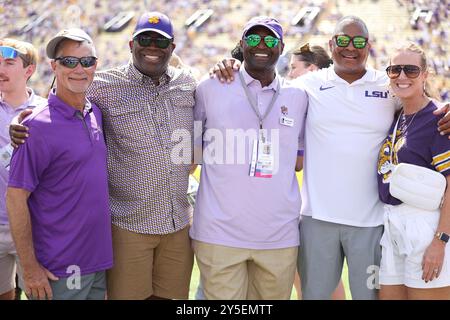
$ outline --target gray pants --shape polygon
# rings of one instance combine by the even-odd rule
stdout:
[[[304,300],[319,299],[330,299],[331,295],[337,286],[341,277],[344,260],[346,257],[348,266],[350,288],[353,299],[362,300],[375,300],[378,296],[378,274],[381,256],[380,240],[383,232],[383,226],[373,227],[356,227],[323,221],[314,219],[309,216],[302,216],[300,227],[300,242],[298,264],[298,269],[301,276],[302,295]]]
[[[106,292],[106,282],[105,271],[102,271],[82,276],[81,275],[79,283],[75,280],[67,278],[60,278],[56,281],[50,281],[49,280],[53,295],[53,300],[105,300]]]

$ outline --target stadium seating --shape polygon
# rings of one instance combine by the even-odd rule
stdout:
[[[0,8],[0,37],[14,37],[31,42],[39,48],[40,56],[38,73],[31,78],[30,85],[39,93],[45,95],[51,82],[52,73],[45,55],[45,45],[49,38],[60,29],[76,26],[81,27],[91,35],[95,41],[99,58],[99,69],[106,68],[126,63],[130,58],[128,44],[137,18],[145,11],[154,10],[164,12],[174,20],[176,51],[186,65],[196,69],[198,74],[205,74],[212,65],[226,56],[230,56],[230,51],[242,37],[241,30],[246,21],[257,15],[269,15],[277,18],[285,29],[285,53],[306,42],[327,47],[336,22],[343,15],[356,14],[366,21],[370,32],[372,47],[369,65],[383,70],[388,62],[388,56],[392,47],[402,40],[412,40],[422,45],[429,55],[431,68],[436,74],[435,83],[442,97],[449,96],[450,76],[448,52],[450,48],[448,39],[450,27],[449,8],[445,1],[433,0],[256,0],[249,1],[233,0],[214,0],[118,1],[114,2],[103,0],[85,1],[79,0],[43,1],[18,0],[4,2]],[[410,24],[411,19],[419,7],[415,26]]]

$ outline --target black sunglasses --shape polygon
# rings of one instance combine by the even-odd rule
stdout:
[[[361,36],[357,36],[351,37],[347,35],[343,34],[345,35],[336,35],[334,36],[336,45],[339,47],[348,47],[351,41],[353,44],[354,48],[358,49],[362,49],[365,48],[368,42],[368,38]]]
[[[172,41],[172,39],[164,38],[152,38],[151,36],[145,35],[138,35],[135,39],[139,44],[140,46],[145,47],[150,47],[152,43],[158,48],[163,49],[164,49],[168,48]]]
[[[402,71],[403,69],[403,71],[408,78],[416,78],[420,75],[421,69],[419,66],[413,65],[392,65],[386,68],[386,70],[387,74],[390,79],[395,79],[399,77]]]
[[[89,68],[95,65],[96,61],[97,61],[97,57],[91,56],[81,57],[81,58],[70,56],[64,56],[62,57],[58,57],[53,60],[58,61],[60,61],[60,64],[68,68],[73,69],[77,67],[78,63],[80,63],[83,68]]]

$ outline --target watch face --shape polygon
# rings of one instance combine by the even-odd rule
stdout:
[[[440,239],[445,242],[447,243],[448,242],[450,237],[449,235],[445,233],[441,233]]]

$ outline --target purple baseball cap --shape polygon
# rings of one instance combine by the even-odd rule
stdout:
[[[171,22],[169,18],[165,15],[159,12],[147,12],[142,15],[139,19],[136,26],[133,34],[133,38],[142,33],[152,31],[158,33],[167,38],[172,39],[174,38],[173,31],[173,27]]]
[[[283,30],[281,24],[276,19],[268,17],[269,16],[259,16],[253,18],[247,22],[244,28],[243,35],[244,37],[248,31],[252,28],[256,26],[262,26],[270,30],[276,37],[282,41],[283,41]]]

